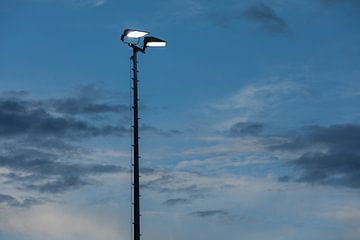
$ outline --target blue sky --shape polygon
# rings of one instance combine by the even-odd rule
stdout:
[[[142,221],[143,239],[203,239],[214,240],[221,239],[354,240],[359,238],[360,210],[360,110],[360,57],[359,2],[355,0],[294,0],[244,1],[186,0],[129,1],[101,0],[7,0],[0,2],[0,146],[0,240],[67,240],[131,239],[131,219],[130,77],[129,57],[132,51],[118,40],[124,28],[142,29],[168,41],[168,47],[161,49],[148,49],[147,53],[139,56],[141,113]]]

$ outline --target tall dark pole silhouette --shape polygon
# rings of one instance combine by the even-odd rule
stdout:
[[[133,149],[133,155],[134,159],[132,164],[133,168],[133,228],[133,240],[140,240],[141,235],[140,226],[140,185],[139,180],[140,176],[139,171],[139,128],[138,105],[139,101],[138,94],[138,70],[137,63],[138,65],[137,56],[139,51],[145,54],[145,49],[148,47],[166,47],[166,41],[160,39],[155,37],[143,37],[150,33],[148,32],[131,29],[125,29],[121,37],[121,41],[128,44],[132,49],[133,53],[130,59],[132,63],[132,76],[133,84],[132,88],[133,92],[133,135],[133,141],[132,145]],[[136,39],[137,43],[125,41],[129,38],[130,39]]]
[[[141,233],[140,232],[140,200],[139,169],[139,142],[138,119],[139,121],[138,112],[138,79],[137,60],[137,56],[138,50],[136,46],[132,46],[133,50],[133,54],[131,58],[133,65],[132,69],[133,73],[133,104],[133,154],[134,158],[133,165],[134,172],[133,176],[134,196],[133,195],[134,200],[133,205],[134,203],[134,240],[140,240]]]

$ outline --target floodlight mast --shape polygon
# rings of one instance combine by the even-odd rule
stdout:
[[[121,41],[128,44],[132,49],[132,56],[129,58],[132,62],[132,72],[133,88],[132,86],[133,94],[133,126],[132,124],[133,132],[133,141],[132,145],[133,149],[133,157],[134,157],[132,165],[133,167],[133,209],[133,240],[140,240],[141,235],[140,226],[140,185],[139,180],[140,176],[139,167],[139,128],[138,105],[139,101],[138,94],[138,69],[137,65],[138,63],[137,56],[139,51],[145,54],[145,49],[152,45],[148,43],[157,42],[162,42],[161,46],[166,46],[166,41],[157,38],[151,37],[143,37],[149,34],[149,32],[139,30],[129,29],[125,29],[121,37]],[[128,38],[133,39],[138,39],[137,43],[127,42],[124,40]],[[139,47],[140,40],[142,40],[142,47]]]

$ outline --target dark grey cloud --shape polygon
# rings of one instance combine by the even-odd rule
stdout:
[[[272,149],[286,151],[301,151],[305,152],[299,157],[288,163],[301,171],[301,175],[297,177],[286,176],[280,179],[284,181],[293,180],[315,184],[322,184],[336,186],[343,186],[353,188],[360,188],[360,125],[354,124],[344,124],[325,127],[313,126],[305,129],[303,134],[293,137],[286,143],[274,145],[270,147]]]
[[[298,159],[293,162],[294,165],[301,168],[303,171],[302,176],[296,180],[311,183],[317,183],[336,186],[343,186],[355,188],[360,188],[360,155],[351,153],[341,152],[320,153],[318,152],[310,152],[305,154]]]
[[[8,137],[20,135],[34,138],[55,137],[65,139],[83,138],[112,135],[117,136],[123,136],[130,133],[129,119],[129,108],[125,105],[114,105],[95,103],[87,98],[73,98],[45,100],[39,101],[11,97],[7,98],[0,98],[0,137]],[[165,130],[146,124],[142,124],[140,128],[141,131],[153,133],[161,136],[170,137],[178,135],[183,132],[175,129],[171,130]],[[117,113],[116,117],[121,119],[117,125],[105,125],[98,122],[91,121],[91,118],[82,116],[84,114],[100,117],[110,113]]]
[[[11,173],[1,175],[6,178],[8,184],[14,184],[29,190],[34,190],[45,193],[61,193],[69,190],[73,190],[92,183],[91,177],[95,175],[122,172],[128,171],[120,166],[99,164],[90,164],[68,163],[62,162],[58,155],[46,153],[36,150],[29,150],[15,149],[14,151],[0,157],[0,167],[6,168],[12,171]]]
[[[316,145],[316,146],[320,146],[329,147],[330,150],[343,151],[358,152],[360,145],[360,125],[356,124],[341,124],[339,125],[333,125],[328,127],[314,126],[307,127],[303,129],[302,133],[297,134],[293,136],[285,143],[279,144],[272,146],[273,149],[296,150],[302,149]]]
[[[9,195],[4,194],[0,194],[0,204],[4,204],[4,203],[8,205],[13,206],[18,204],[18,201],[13,197]]]
[[[288,25],[285,20],[278,15],[273,8],[263,3],[257,3],[249,6],[242,12],[241,17],[250,21],[260,24],[260,27],[264,30],[271,33],[286,33],[288,30]]]
[[[54,180],[50,180],[45,183],[37,184],[28,184],[26,185],[27,189],[34,190],[36,190],[42,193],[54,193],[52,194],[67,192],[65,191],[75,190],[90,184],[90,180],[86,179],[85,181],[84,177],[76,176],[66,176],[66,175],[61,177]]]
[[[206,13],[204,15],[207,20],[215,24],[220,27],[228,27],[237,22],[241,22],[245,21],[256,24],[263,30],[268,33],[275,34],[283,34],[288,32],[289,28],[287,22],[283,18],[279,16],[276,12],[271,6],[264,3],[254,3],[245,6],[241,9],[237,8],[226,11],[218,11]]]
[[[123,168],[115,165],[91,164],[84,164],[66,163],[58,161],[56,156],[48,156],[48,154],[32,150],[25,153],[27,155],[14,155],[8,158],[0,157],[0,166],[13,170],[17,172],[31,174],[24,176],[13,174],[7,176],[15,180],[19,180],[28,181],[46,178],[52,179],[55,177],[59,177],[66,182],[78,185],[82,181],[75,181],[75,178],[79,178],[90,175],[121,172],[127,171]]]
[[[18,145],[37,148],[41,149],[45,149],[50,151],[54,151],[61,152],[65,155],[70,154],[75,154],[79,151],[78,147],[67,142],[63,139],[55,137],[49,137],[37,136],[31,135],[33,136],[21,137],[17,137],[16,140]],[[7,146],[7,150],[8,149],[12,148],[9,146]],[[10,144],[3,144],[6,145],[12,145]]]
[[[179,205],[186,204],[190,204],[191,202],[191,200],[186,198],[172,198],[174,199],[169,199],[163,202],[163,205],[170,206]]]
[[[67,116],[55,115],[45,108],[36,106],[35,107],[33,101],[28,101],[16,99],[0,99],[0,137],[5,137],[9,136],[22,135],[39,136],[46,137],[46,136],[67,138],[86,137],[106,135],[116,135],[121,136],[129,132],[129,129],[122,126],[115,126],[109,125],[101,126],[97,126],[83,120]]]
[[[89,114],[110,113],[129,113],[129,106],[124,104],[113,105],[105,103],[95,103],[92,99],[84,98],[67,98],[65,99],[58,99],[49,101],[48,104],[58,112],[63,113],[75,115],[76,114]]]
[[[36,108],[34,107],[42,108],[60,113],[63,113],[73,115],[85,114],[92,115],[108,113],[128,113],[130,109],[129,104],[116,104],[112,103],[115,98],[117,102],[121,101],[114,94],[94,84],[90,84],[77,87],[73,95],[74,96],[57,99],[33,100],[25,99],[30,96],[30,93],[26,91],[11,91],[3,92],[2,96],[6,98],[2,100],[8,100],[8,104],[13,104],[12,107],[17,103],[21,106],[29,108],[30,107]]]
[[[61,193],[72,190],[78,189],[84,186],[96,183],[93,176],[128,171],[122,167],[106,164],[85,164],[80,162],[85,159],[81,156],[82,150],[75,143],[81,140],[85,140],[90,137],[107,136],[122,136],[129,133],[130,129],[119,124],[113,125],[95,121],[88,117],[94,115],[99,116],[110,113],[116,113],[120,119],[128,108],[124,105],[115,105],[100,103],[104,91],[93,85],[78,87],[76,97],[61,99],[53,99],[37,100],[29,99],[29,93],[24,91],[12,91],[4,93],[0,98],[0,146],[2,150],[0,154],[0,167],[8,169],[10,173],[3,173],[4,184],[10,184],[19,189],[48,193]],[[29,199],[21,202],[13,197],[1,195],[2,202],[6,201],[8,206],[23,206],[33,203]]]
[[[24,90],[14,91],[15,90],[12,90],[3,92],[2,93],[3,96],[12,98],[15,97],[15,98],[22,97],[29,95],[29,92]]]
[[[24,91],[11,91],[0,96],[0,146],[2,150],[0,154],[0,167],[8,169],[11,173],[1,174],[6,184],[11,184],[17,188],[45,193],[60,193],[81,188],[85,186],[97,183],[94,177],[98,175],[122,172],[128,171],[119,166],[107,164],[85,164],[83,154],[86,150],[81,148],[80,142],[86,141],[87,139],[102,136],[123,136],[130,133],[130,126],[128,118],[129,108],[125,105],[107,104],[105,100],[109,93],[93,85],[80,86],[76,91],[76,97],[70,97],[62,99],[49,99],[37,100],[31,99],[29,93]],[[165,136],[172,136],[180,133],[175,130],[171,131],[160,130],[149,125],[145,125],[143,130]],[[101,117],[109,114],[109,118],[99,119],[91,118],[95,116]],[[120,124],[110,124],[105,120],[115,121]]]
[[[230,214],[227,211],[223,210],[219,209],[221,210],[216,209],[218,210],[212,210],[196,211],[191,213],[191,215],[196,216],[201,218],[218,217],[222,217],[227,216]]]
[[[89,115],[111,113],[128,113],[130,109],[128,104],[117,104],[111,103],[110,99],[112,98],[119,99],[114,94],[104,89],[97,85],[93,84],[78,86],[73,97],[69,97],[60,99],[52,99],[44,102],[44,105],[58,112],[63,113],[74,115],[85,114]]]
[[[264,125],[260,123],[256,122],[239,122],[234,124],[233,124],[228,131],[228,135],[232,137],[252,136],[256,136],[260,134],[263,130],[264,129]]]
[[[292,179],[291,178],[290,176],[282,176],[277,179],[281,182],[288,182]]]
[[[28,207],[33,205],[39,203],[39,201],[31,198],[27,198],[22,201],[17,200],[15,197],[5,194],[1,194],[0,192],[0,205],[3,204],[5,204],[12,207]]]

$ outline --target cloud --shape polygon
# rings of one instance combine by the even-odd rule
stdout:
[[[272,83],[254,84],[246,86],[242,88],[233,94],[229,97],[217,103],[212,105],[214,108],[222,110],[237,110],[260,111],[265,108],[275,104],[279,102],[279,100],[291,95],[302,90],[300,86],[290,81],[279,81]]]
[[[267,5],[262,3],[257,3],[251,5],[247,7],[243,13],[241,15],[243,18],[256,23],[260,24],[261,28],[266,31],[270,33],[284,33],[288,32],[288,26],[285,20],[278,16],[274,9]]]
[[[224,153],[226,154],[215,157],[210,157],[203,159],[184,160],[179,162],[175,168],[178,169],[190,171],[194,171],[204,173],[224,173],[231,172],[242,171],[244,175],[253,173],[253,170],[246,173],[246,169],[265,168],[266,165],[269,166],[276,163],[273,156],[268,153],[256,154],[240,153],[228,154]]]
[[[301,175],[292,179],[294,180],[315,184],[320,184],[336,186],[341,186],[353,188],[360,188],[360,125],[354,124],[342,124],[340,125],[334,125],[327,127],[314,126],[306,128],[303,134],[291,137],[286,143],[278,144],[270,147],[270,149],[288,151],[300,151],[305,152],[299,157],[287,163],[301,170]],[[281,179],[287,181],[291,178],[287,176]]]
[[[202,211],[196,211],[191,213],[191,215],[196,216],[201,218],[218,217],[223,217],[229,215],[229,213],[227,211],[223,210],[206,210]]]
[[[355,240],[360,236],[360,230],[358,227],[360,223],[360,214],[359,201],[355,200],[354,202],[348,202],[345,204],[335,204],[326,208],[320,206],[321,211],[318,214],[320,218],[326,221],[334,222],[338,226],[343,224],[344,234],[344,239]]]
[[[54,180],[47,181],[46,183],[35,185],[37,184],[28,184],[27,187],[29,189],[37,190],[42,193],[50,193],[54,194],[59,193],[63,193],[70,190],[74,190],[90,184],[89,182],[84,180],[80,177],[74,176],[60,176],[62,177],[58,179],[54,181]]]
[[[130,107],[126,104],[114,104],[114,97],[118,101],[120,101],[118,95],[103,88],[95,84],[79,85],[74,89],[72,95],[62,98],[35,100],[29,99],[30,93],[24,90],[16,91],[7,91],[2,93],[3,98],[1,98],[3,107],[15,107],[23,109],[38,108],[47,109],[48,111],[73,115],[86,114],[91,115],[89,114],[118,113],[124,113],[128,114]]]
[[[175,129],[170,130],[166,130],[160,129],[156,127],[146,124],[142,124],[140,127],[140,131],[151,132],[161,136],[170,137],[176,136],[182,134],[183,132],[179,130]]]
[[[107,1],[108,0],[95,0],[94,5],[97,7],[104,5]]]
[[[172,198],[174,199],[169,199],[163,202],[163,205],[170,206],[185,204],[187,204],[191,203],[191,200],[184,198]]]
[[[0,137],[20,135],[24,137],[37,138],[37,139],[47,137],[62,139],[66,139],[83,138],[114,135],[115,136],[123,136],[130,133],[130,128],[124,126],[126,122],[130,126],[128,117],[130,109],[127,105],[121,104],[116,105],[100,102],[102,92],[90,86],[85,86],[82,90],[78,92],[78,96],[61,99],[33,100],[14,97],[12,96],[0,98]],[[141,124],[141,130],[153,133],[161,136],[170,137],[183,133],[182,131],[174,129],[170,130],[165,130],[146,124]],[[120,118],[120,123],[125,123],[116,125],[104,124],[100,125],[98,120],[103,120],[104,116],[107,116],[112,113],[111,118]],[[81,92],[86,91],[86,93]]]
[[[205,14],[207,20],[209,20],[217,25],[221,27],[227,27],[235,22],[242,21],[246,21],[257,24],[259,25],[261,29],[268,33],[275,34],[283,34],[288,32],[289,28],[287,22],[277,14],[273,8],[263,3],[257,3],[246,6],[244,9],[237,10],[235,13],[231,9],[224,12],[213,12]]]
[[[213,144],[208,146],[198,147],[193,148],[185,151],[184,154],[189,155],[193,155],[208,156],[212,158],[219,156],[238,155],[242,153],[256,153],[260,152],[267,151],[267,146],[263,144],[263,140],[253,136],[248,136],[245,138],[228,138],[221,139]]]
[[[84,142],[90,138],[109,136],[123,136],[130,133],[130,128],[125,126],[125,119],[128,115],[128,108],[124,105],[116,105],[103,102],[109,93],[95,85],[85,85],[77,88],[75,97],[69,97],[62,99],[49,99],[35,100],[30,98],[28,92],[8,92],[0,97],[0,148],[0,167],[12,172],[0,174],[6,179],[6,184],[11,184],[20,189],[35,191],[42,193],[63,193],[97,183],[94,176],[128,171],[119,166],[110,164],[85,164],[80,162],[90,159],[83,152],[80,141]],[[149,125],[143,125],[142,130],[165,136],[171,136],[181,133],[176,130],[167,131],[158,129]],[[92,116],[100,117],[110,113],[109,121],[116,119],[123,118],[124,125],[119,124],[113,125],[106,122],[109,118],[101,119],[91,119]],[[97,161],[101,157],[102,161],[111,157],[102,155],[93,160]]]
[[[68,5],[75,7],[100,7],[107,3],[107,0],[37,0],[35,1],[40,1],[46,3],[52,3]]]
[[[260,123],[256,122],[240,122],[233,124],[228,131],[228,135],[232,137],[251,136],[256,136],[260,134],[263,131],[264,125]]]
[[[40,106],[33,106],[36,104],[32,101],[30,101],[15,99],[6,99],[2,98],[0,101],[0,137],[13,136],[19,135],[26,136],[31,136],[71,138],[86,137],[106,135],[117,135],[121,136],[129,132],[129,129],[122,126],[113,126],[109,125],[101,126],[96,126],[88,122],[68,116],[62,116],[58,114],[54,114],[44,107]]]
[[[208,194],[214,189],[222,186],[223,182],[218,182],[205,175],[202,175],[185,171],[175,171],[171,169],[164,169],[160,170],[155,170],[150,172],[146,172],[142,174],[142,178],[141,189],[148,190],[160,193],[171,194],[184,194],[189,197],[187,199],[201,198]],[[172,200],[167,203],[181,203],[176,200]],[[186,201],[184,200],[178,200],[181,201]]]
[[[289,176],[282,176],[277,179],[281,182],[287,182],[291,180],[291,177]]]
[[[117,240],[125,239],[119,230],[118,219],[108,213],[108,215],[95,210],[86,210],[79,206],[77,207],[62,206],[51,204],[46,204],[19,211],[15,210],[9,211],[1,211],[0,228],[0,233],[11,233],[16,235],[25,239],[35,239],[39,240],[52,239],[59,239],[76,240],[80,239],[97,240],[105,239],[110,240]]]
[[[11,206],[18,205],[18,201],[13,197],[9,195],[4,194],[0,194],[0,204],[4,203],[9,205]]]
[[[42,102],[41,104],[46,107],[54,111],[62,113],[74,115],[85,114],[89,115],[93,114],[116,113],[124,113],[128,114],[130,107],[126,104],[111,104],[112,98],[116,98],[119,101],[117,96],[113,93],[95,84],[89,84],[85,85],[81,85],[75,88],[74,95],[69,97],[60,99],[50,99]]]
[[[0,167],[9,169],[13,172],[4,174],[1,175],[6,178],[8,183],[17,185],[24,189],[31,190],[35,190],[44,193],[62,193],[66,191],[73,190],[92,183],[91,177],[96,175],[120,172],[125,172],[126,170],[121,167],[113,165],[97,164],[87,164],[65,163],[60,161],[61,157],[56,154],[45,153],[38,150],[32,150],[14,149],[14,150],[4,155],[4,154],[0,156]]]
[[[59,99],[50,101],[50,105],[58,112],[63,113],[75,115],[78,114],[86,114],[107,113],[118,113],[129,112],[129,106],[123,104],[119,105],[111,105],[103,103],[97,103],[90,99],[84,98],[69,98],[65,99]]]
[[[22,201],[18,201],[15,197],[5,194],[1,194],[0,192],[0,205],[3,204],[5,204],[12,207],[29,207],[35,204],[39,203],[39,201],[32,198],[27,198]]]
[[[171,169],[162,169],[147,173],[142,173],[141,180],[141,188],[146,191],[150,191],[162,194],[167,197],[169,196],[173,196],[168,203],[187,203],[187,200],[202,199],[210,196],[215,198],[214,193],[225,192],[228,190],[233,189],[243,190],[251,188],[255,186],[263,189],[262,183],[259,183],[258,179],[247,177],[243,175],[234,174],[226,173],[228,174],[208,172],[201,173],[191,172],[191,170],[182,170],[182,171]],[[178,198],[178,197],[180,193],[184,197]],[[272,181],[266,180],[269,184]]]
[[[145,180],[141,186],[142,188],[147,189],[153,190],[164,193],[169,192],[169,193],[174,192],[182,192],[193,195],[197,195],[201,194],[206,190],[202,187],[201,187],[197,184],[196,184],[189,179],[185,179],[183,176],[188,175],[190,178],[192,174],[183,172],[181,174],[180,172],[171,174],[162,173],[161,171],[160,176],[156,176],[156,178],[148,181]]]
[[[171,2],[171,4],[167,3],[167,7],[166,12],[171,12],[171,16],[169,18],[173,19],[175,15],[177,19],[181,19],[185,21],[194,20],[192,23],[202,24],[202,23],[215,25],[219,27],[224,28],[243,22],[260,26],[260,29],[271,34],[284,34],[289,31],[289,27],[285,19],[280,16],[272,7],[272,3],[268,3],[268,1],[264,1],[260,3],[256,1],[231,1],[224,4],[219,4],[215,1],[201,1],[187,0],[179,2],[180,1]]]
[[[29,92],[24,90],[18,90],[20,91],[13,90],[8,91],[2,92],[2,95],[6,97],[14,98],[18,98],[23,97],[29,95]]]

